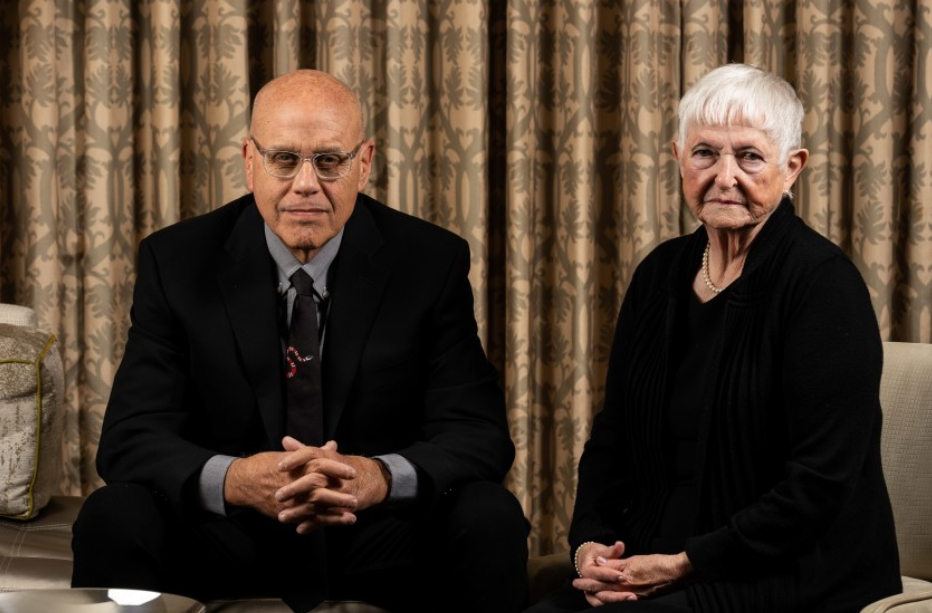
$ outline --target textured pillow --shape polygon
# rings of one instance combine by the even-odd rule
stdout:
[[[0,515],[16,519],[30,519],[42,509],[60,485],[62,418],[59,410],[64,396],[63,367],[55,336],[28,325],[0,324],[0,485]],[[9,305],[0,305],[5,309],[0,315],[10,315]],[[0,321],[12,321],[12,317],[0,317]],[[23,311],[13,311],[15,316]]]

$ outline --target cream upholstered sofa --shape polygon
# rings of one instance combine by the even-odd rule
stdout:
[[[904,575],[904,593],[867,606],[861,613],[932,613],[932,459],[932,344],[884,343],[885,359],[881,395],[885,418],[883,441],[884,465],[896,521],[902,571]],[[52,496],[36,517],[25,521],[0,517],[0,592],[36,589],[60,589],[69,587],[72,564],[71,551],[71,526],[83,500],[78,497]],[[572,575],[572,565],[566,552],[533,558],[529,562],[529,590],[532,601],[558,586]],[[290,613],[290,609],[279,600],[251,600],[247,601],[217,601],[206,604],[210,613]],[[381,609],[362,603],[324,603],[314,613],[385,613]],[[4,332],[3,326],[12,319],[19,325],[34,325],[31,320],[23,320],[22,311],[10,312],[5,305],[0,305],[0,338]],[[0,365],[10,356],[0,355]]]

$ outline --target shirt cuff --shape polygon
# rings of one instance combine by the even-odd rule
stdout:
[[[221,515],[226,516],[226,509],[224,497],[224,484],[227,471],[237,457],[221,455],[215,455],[208,460],[202,468],[199,478],[199,496],[201,507],[206,510]]]
[[[372,457],[382,462],[391,474],[392,478],[389,494],[385,502],[391,504],[410,502],[416,499],[418,488],[418,478],[415,466],[408,460],[399,454],[386,454]]]

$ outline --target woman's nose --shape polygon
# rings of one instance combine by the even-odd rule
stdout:
[[[723,189],[729,189],[736,184],[737,165],[734,157],[730,155],[722,155],[719,159],[717,166],[715,179],[716,185]]]

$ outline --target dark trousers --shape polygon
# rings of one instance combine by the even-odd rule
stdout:
[[[525,613],[577,613],[595,611],[599,613],[694,613],[693,609],[689,606],[685,592],[679,591],[649,599],[612,603],[608,603],[597,608],[591,607],[585,599],[583,593],[568,584],[525,611]]]
[[[472,482],[444,495],[433,508],[369,509],[359,513],[357,523],[350,527],[328,528],[310,538],[297,535],[292,528],[250,511],[236,511],[225,517],[200,512],[182,520],[164,500],[147,488],[129,484],[112,484],[99,489],[87,499],[74,526],[74,587],[121,587],[175,593],[202,601],[255,597],[281,597],[297,612],[313,608],[323,595],[330,600],[360,600],[400,613],[443,610],[452,612],[515,613],[526,606],[527,588],[526,566],[528,524],[516,499],[502,485]]]

